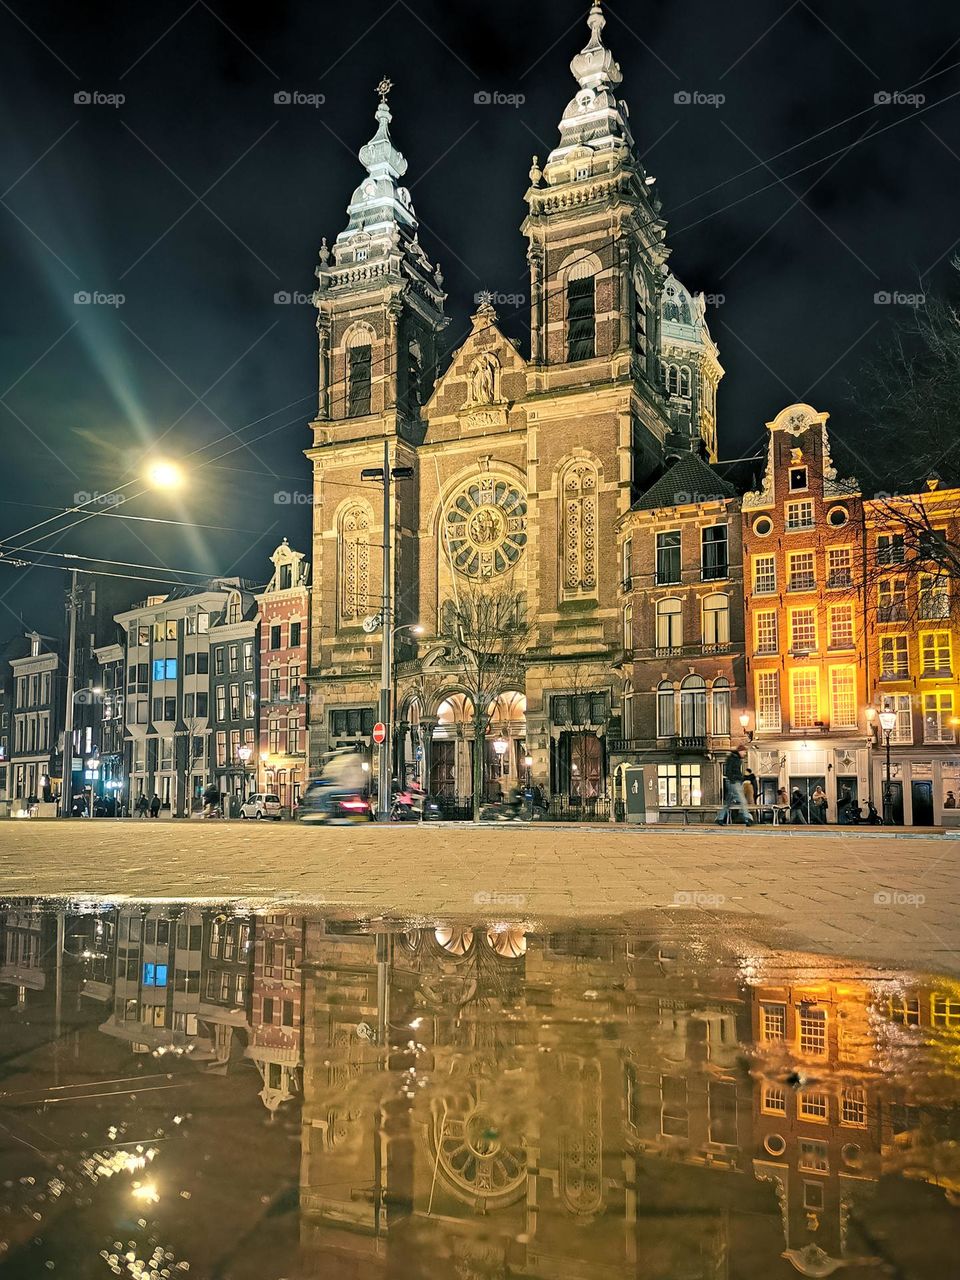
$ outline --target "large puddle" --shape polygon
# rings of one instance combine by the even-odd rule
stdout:
[[[953,979],[791,951],[705,918],[643,919],[613,929],[342,919],[197,906],[69,904],[61,910],[26,901],[0,904],[0,1273],[4,1277],[189,1277],[193,1280],[302,1280],[307,1277],[569,1277],[573,1280],[755,1280],[850,1273],[862,1280],[955,1276],[960,1248],[960,984]]]

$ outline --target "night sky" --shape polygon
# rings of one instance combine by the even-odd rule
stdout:
[[[478,290],[526,295],[523,193],[533,152],[545,159],[574,86],[567,64],[587,40],[585,0],[491,0],[487,3],[161,0],[150,5],[0,0],[0,460],[0,534],[8,549],[60,530],[22,556],[34,560],[40,548],[265,580],[267,556],[282,536],[308,550],[309,506],[274,496],[309,492],[306,425],[315,407],[315,314],[306,302],[276,303],[275,294],[310,295],[321,235],[332,241],[346,223],[345,205],[362,171],[355,153],[374,131],[375,85],[384,73],[392,78],[393,137],[405,155],[423,243],[445,272],[451,348],[465,337]],[[675,273],[691,288],[724,298],[709,316],[727,374],[717,401],[722,457],[757,452],[767,419],[795,399],[830,409],[835,433],[851,423],[847,385],[904,308],[874,297],[946,288],[960,231],[960,19],[955,0],[810,2],[613,0],[604,39],[621,64],[637,149],[659,181]],[[103,516],[68,531],[65,520],[21,533],[85,495],[129,482],[152,447],[191,466],[191,484],[176,500],[148,495],[109,510],[223,527],[187,529]],[[26,624],[53,627],[62,611],[63,572],[0,566],[0,641]],[[528,349],[526,306],[499,306],[503,327]],[[275,103],[277,93],[324,96],[320,106]],[[475,103],[481,93],[524,96],[521,105]],[[122,304],[74,302],[75,294],[124,295]],[[675,102],[676,94],[726,96],[720,105]],[[74,102],[78,94],[126,101]]]

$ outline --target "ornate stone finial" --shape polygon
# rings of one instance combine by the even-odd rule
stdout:
[[[380,97],[381,103],[386,103],[388,97],[390,92],[394,86],[392,81],[388,77],[384,76],[378,85],[376,90]]]
[[[532,185],[537,186],[542,182],[542,171],[539,165],[539,157],[534,155],[529,173],[529,177]]]
[[[575,77],[583,88],[598,88],[618,85],[622,80],[622,74],[610,51],[605,48],[602,42],[602,32],[606,23],[600,4],[595,0],[591,8],[587,21],[591,34],[590,39],[585,47],[571,62],[571,69]]]
[[[319,255],[321,263],[325,266],[328,264],[330,256],[330,250],[327,244],[326,236],[322,238],[322,240]]]

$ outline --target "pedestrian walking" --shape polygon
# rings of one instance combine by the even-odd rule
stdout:
[[[144,793],[140,792],[135,806],[137,814],[140,819],[146,817],[149,809],[149,804]]]
[[[744,772],[743,789],[745,798],[748,806],[752,807],[755,805],[759,789],[757,779],[752,769],[748,768]]]
[[[828,798],[823,788],[818,784],[812,793],[811,800],[813,807],[816,820],[818,824],[825,825],[827,822]]]
[[[807,824],[807,818],[804,814],[804,807],[806,798],[798,787],[794,787],[791,793],[790,804],[789,821],[793,824]]]
[[[151,818],[155,820],[158,816],[161,808],[161,802],[159,797],[155,791],[150,802],[149,809]]]
[[[838,823],[846,825],[851,824],[852,818],[853,799],[851,789],[848,784],[844,784],[839,792],[837,804]]]
[[[753,825],[753,820],[745,798],[743,784],[744,779],[743,764],[746,753],[742,746],[729,753],[723,768],[723,775],[725,791],[724,803],[716,819],[717,825],[729,821],[730,812],[733,807],[739,807],[745,826]]]

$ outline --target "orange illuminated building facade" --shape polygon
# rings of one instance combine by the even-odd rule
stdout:
[[[802,794],[807,821],[817,817],[812,797],[819,787],[826,796],[828,820],[836,821],[838,801],[863,799],[869,792],[870,756],[862,601],[856,585],[862,580],[862,502],[856,481],[839,478],[831,458],[826,414],[801,403],[786,408],[769,424],[768,454],[761,487],[742,498],[747,684],[752,700],[750,763],[759,779],[763,803],[774,803],[780,788]]]
[[[867,636],[866,657],[872,706],[896,712],[897,720],[891,735],[891,804],[894,821],[908,825],[960,825],[960,636],[956,598],[956,549],[960,544],[960,489],[942,487],[934,477],[922,493],[865,502],[865,559]],[[874,795],[882,795],[885,779],[884,751],[877,749],[874,764]],[[874,721],[878,749],[883,746],[881,730]]]

